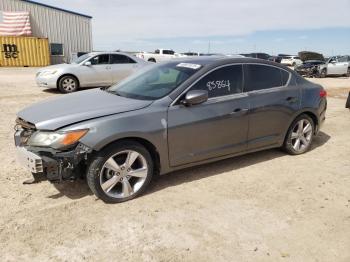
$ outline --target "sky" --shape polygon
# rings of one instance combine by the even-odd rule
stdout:
[[[189,51],[234,54],[252,52],[264,52],[274,55],[281,53],[296,54],[300,51],[305,50],[320,52],[326,55],[350,54],[350,0],[335,0],[331,1],[309,0],[215,0],[102,0],[36,0],[36,1],[93,16],[92,23],[94,50],[152,51],[158,48],[169,48],[179,52]]]

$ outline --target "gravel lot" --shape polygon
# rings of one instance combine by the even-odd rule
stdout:
[[[60,95],[54,91],[43,91],[34,84],[35,69],[29,68],[10,69],[0,68],[0,115],[1,119],[0,134],[0,261],[103,261],[107,260],[136,261],[332,261],[343,262],[350,261],[350,112],[344,108],[346,94],[350,89],[350,78],[329,78],[312,80],[323,84],[330,94],[327,119],[321,133],[315,139],[312,150],[306,154],[298,156],[289,156],[277,149],[260,152],[189,169],[164,176],[155,181],[145,195],[129,202],[115,205],[107,205],[93,196],[84,181],[54,185],[47,182],[26,186],[22,185],[23,180],[30,177],[29,173],[17,165],[14,158],[13,129],[16,112],[26,106],[51,96]]]

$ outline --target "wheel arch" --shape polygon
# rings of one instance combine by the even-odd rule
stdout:
[[[299,111],[292,119],[289,124],[287,130],[285,132],[283,142],[286,140],[288,133],[289,129],[294,121],[300,116],[304,114],[310,117],[312,120],[315,126],[314,134],[316,134],[318,132],[319,124],[319,120],[316,114],[316,113],[311,110],[302,110],[304,111]]]
[[[56,84],[56,88],[60,87],[59,86],[59,83],[62,78],[68,76],[74,77],[78,82],[78,89],[80,86],[80,82],[79,78],[75,75],[71,73],[65,73],[61,75],[57,80]]]
[[[121,142],[127,141],[136,142],[144,146],[148,151],[151,155],[151,156],[154,161],[154,167],[155,175],[159,175],[161,166],[160,161],[160,156],[159,152],[154,144],[148,140],[144,138],[132,136],[130,137],[125,137],[117,139],[106,144],[101,147],[98,151],[100,151],[104,149],[109,146],[111,146],[116,143]]]

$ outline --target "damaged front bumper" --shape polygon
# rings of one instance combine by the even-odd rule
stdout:
[[[81,143],[79,143],[73,148],[63,151],[59,151],[51,148],[35,147],[25,145],[23,142],[22,130],[16,132],[14,138],[15,138],[16,152],[18,162],[24,167],[34,174],[41,174],[48,180],[52,182],[60,182],[66,180],[74,180],[81,176],[82,171],[89,154],[92,152],[92,149]]]

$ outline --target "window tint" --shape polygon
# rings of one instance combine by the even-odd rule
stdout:
[[[234,65],[232,66],[228,66],[220,68],[210,73],[195,84],[192,88],[192,90],[208,90],[209,98],[223,96],[242,92],[242,65]]]
[[[246,71],[247,75],[245,83],[245,87],[244,91],[247,92],[257,90],[261,90],[276,87],[282,86],[282,75],[281,70],[275,67],[262,65],[261,65],[250,64],[246,65]]]
[[[288,72],[284,70],[280,70],[282,79],[282,86],[286,85],[289,79],[290,73],[288,73]]]
[[[99,55],[94,57],[90,60],[92,65],[103,64],[108,64],[109,62],[109,55],[107,54],[103,54],[105,55]]]
[[[344,57],[339,57],[338,60],[338,62],[347,62],[348,60],[346,56],[342,56]]]
[[[127,56],[118,54],[112,54],[111,57],[111,64],[123,64],[134,63],[136,62]]]
[[[175,52],[171,50],[163,50],[163,54],[173,55]]]
[[[269,55],[263,53],[259,53],[255,56],[258,58],[263,59],[268,59],[269,57]]]

